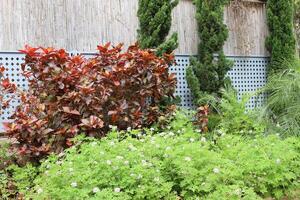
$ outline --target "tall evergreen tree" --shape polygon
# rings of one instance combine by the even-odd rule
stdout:
[[[293,26],[294,14],[294,0],[267,0],[267,18],[270,34],[266,41],[267,48],[271,54],[271,60],[268,71],[271,73],[275,72],[279,72],[287,69],[289,65],[286,65],[285,62],[294,60],[296,52],[296,43]]]
[[[198,55],[196,58],[192,58],[191,62],[191,66],[187,70],[187,80],[193,94],[195,101],[197,101],[203,94],[201,93],[206,93],[210,94],[219,92],[220,88],[224,86],[224,83],[226,78],[226,74],[231,67],[233,62],[228,61],[225,56],[223,50],[223,46],[228,36],[228,30],[226,26],[223,21],[224,7],[229,1],[227,0],[194,0],[195,5],[197,10],[196,17],[198,25],[198,32],[200,40],[201,41],[198,48]]]
[[[171,37],[167,41],[166,38],[169,33],[171,27],[172,17],[172,9],[178,4],[179,0],[139,0],[138,16],[139,20],[138,40],[141,48],[150,48],[157,49],[157,54],[162,55],[165,53],[170,53],[178,47],[178,42],[177,33],[173,33]]]

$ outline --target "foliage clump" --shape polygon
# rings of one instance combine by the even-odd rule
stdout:
[[[72,145],[71,138],[83,132],[90,136],[101,137],[105,136],[110,126],[116,126],[120,131],[129,128],[148,127],[169,109],[160,110],[159,103],[164,97],[172,97],[176,86],[176,80],[173,74],[169,74],[168,69],[173,60],[173,56],[157,57],[151,50],[141,50],[136,46],[131,46],[126,52],[122,53],[122,45],[111,48],[109,44],[104,46],[98,46],[99,53],[94,58],[86,59],[82,56],[70,57],[64,49],[58,50],[51,48],[37,48],[27,47],[22,52],[26,53],[25,62],[22,66],[29,83],[29,92],[18,92],[15,85],[7,79],[2,79],[0,86],[5,93],[15,93],[20,96],[21,104],[12,117],[14,122],[6,123],[6,135],[18,141],[18,153],[26,157],[39,159],[52,152],[59,152]]]
[[[287,66],[283,62],[289,61],[293,61],[296,53],[296,42],[295,38],[293,25],[294,17],[294,0],[267,0],[267,20],[270,34],[266,41],[266,46],[271,54],[271,61],[267,70],[271,73],[285,70]]]
[[[226,79],[226,75],[227,71],[232,67],[232,63],[227,60],[224,54],[223,50],[223,46],[228,36],[228,30],[226,26],[223,21],[223,14],[224,6],[230,1],[226,0],[219,0],[215,1],[207,0],[195,0],[194,2],[196,6],[197,12],[196,17],[198,25],[198,30],[200,41],[201,41],[198,48],[198,56],[191,59],[191,66],[187,70],[187,80],[193,94],[196,103],[203,94],[204,93],[212,94],[213,93],[218,93],[221,87],[223,87]]]
[[[25,192],[25,197],[35,199],[98,199],[102,197],[111,197],[111,199],[213,199],[261,199],[269,197],[281,198],[290,190],[298,189],[299,185],[300,144],[299,138],[291,138],[283,140],[277,136],[257,136],[253,139],[247,139],[240,136],[226,134],[214,141],[207,140],[194,131],[191,123],[182,113],[178,113],[170,127],[163,131],[155,134],[149,129],[128,131],[126,136],[123,132],[112,131],[106,139],[98,140],[87,138],[76,138],[76,145],[65,151],[64,155],[50,157],[44,161],[39,169],[40,173],[33,182],[34,186]],[[138,139],[131,137],[135,135]],[[16,175],[22,171],[18,170]]]
[[[168,40],[165,40],[169,33],[171,27],[172,15],[172,11],[176,6],[180,0],[139,0],[138,16],[139,20],[140,27],[138,31],[138,39],[140,47],[144,49],[148,48],[157,49],[156,55],[162,56],[165,53],[171,54],[177,47],[178,45],[178,40],[177,33],[172,34]]]
[[[292,64],[288,61],[285,65],[289,68],[281,73],[273,74],[269,77],[269,81],[266,86],[264,90],[268,94],[268,98],[266,103],[263,109],[263,117],[268,118],[277,125],[283,135],[299,135],[300,125],[300,88],[300,61],[297,61]]]

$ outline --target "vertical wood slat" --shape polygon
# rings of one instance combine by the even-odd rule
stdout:
[[[138,0],[0,0],[0,51],[21,49],[26,43],[35,46],[52,46],[69,50],[86,51],[94,51],[98,43],[105,43],[110,41],[114,44],[122,42],[127,46],[135,42],[137,36],[138,20],[136,14],[138,7]],[[224,10],[224,19],[229,28],[230,32],[228,40],[224,46],[225,54],[230,55],[260,55],[264,56],[268,55],[264,43],[265,38],[268,33],[266,23],[266,18],[265,5],[260,3],[244,3],[246,9],[239,11],[230,6]],[[180,45],[176,52],[179,54],[196,54],[198,46],[197,24],[195,18],[195,8],[190,0],[181,0],[179,4],[173,11],[173,18],[171,32],[177,31],[179,35],[179,41]]]

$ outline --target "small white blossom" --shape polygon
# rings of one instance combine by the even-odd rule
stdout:
[[[130,174],[131,178],[132,177],[136,175],[133,173]]]
[[[213,172],[217,174],[220,173],[220,169],[216,168],[215,169],[214,167]]]
[[[196,140],[194,138],[190,138],[190,142],[194,142]]]
[[[49,173],[48,169],[47,171],[46,169],[45,174],[48,175]]]
[[[281,160],[280,159],[276,159],[276,164],[280,164],[281,162]]]
[[[176,135],[172,132],[169,132],[169,136],[174,136]]]
[[[75,170],[73,168],[69,168],[69,172],[73,172]]]
[[[280,127],[280,124],[278,123],[277,122],[276,127]]]
[[[172,147],[167,146],[169,147],[166,147],[166,149],[167,151],[172,149],[170,148]]]
[[[46,168],[49,169],[50,167],[50,165],[47,165]]]
[[[189,157],[185,157],[185,159],[183,160],[190,162],[192,159]]]
[[[71,186],[75,188],[76,186],[77,188],[77,182],[73,182],[72,181]]]
[[[93,188],[92,192],[93,190],[93,193],[96,193],[100,191],[101,190],[97,187]]]
[[[131,131],[132,130],[130,126],[129,128],[128,126],[127,131]]]
[[[197,133],[201,133],[202,131],[199,129],[196,130]]]
[[[159,182],[160,178],[159,180],[159,177],[155,177],[154,180],[155,182]]]
[[[42,188],[38,188],[37,191],[38,194],[40,194],[44,191],[43,190]]]
[[[136,151],[138,149],[135,147],[131,144],[129,144],[129,149],[132,151]]]
[[[108,160],[105,162],[109,165],[111,165],[113,163],[109,160]]]
[[[142,161],[142,165],[145,166],[147,165],[147,161],[143,160]]]
[[[127,161],[124,161],[125,166],[126,165],[129,165],[129,161],[125,160]]]
[[[92,142],[91,145],[93,147],[97,145],[97,142]]]
[[[201,140],[201,142],[206,142],[206,138],[204,137],[202,137]]]
[[[118,193],[122,190],[120,188],[116,188],[115,187],[114,192]]]
[[[150,129],[150,131],[154,131],[155,130],[152,126]]]
[[[124,159],[124,157],[122,156],[116,156],[116,158],[120,160]]]
[[[110,143],[110,146],[114,146],[115,144],[112,140]]]
[[[99,153],[102,155],[104,155],[104,152],[102,151]]]
[[[143,176],[140,174],[138,174],[137,179],[141,179]]]
[[[242,194],[242,190],[239,188],[237,189],[236,189],[234,193],[238,196],[240,196]]]
[[[179,130],[176,132],[180,134],[181,132],[181,130]]]
[[[168,128],[170,131],[171,127],[172,126],[167,126],[167,130]]]

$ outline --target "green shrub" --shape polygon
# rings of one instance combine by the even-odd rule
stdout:
[[[268,99],[263,111],[263,116],[270,119],[282,129],[282,133],[286,135],[299,135],[300,125],[300,78],[300,61],[298,64],[296,63],[288,67],[291,70],[286,70],[280,73],[273,75],[269,77],[269,81],[265,89],[265,92],[268,93]]]
[[[197,58],[191,58],[191,66],[187,70],[187,78],[188,84],[191,89],[193,95],[195,99],[195,103],[198,104],[197,100],[204,95],[200,93],[219,93],[220,88],[224,86],[226,79],[225,75],[232,65],[226,58],[223,51],[223,46],[228,36],[228,30],[223,20],[224,6],[230,1],[226,0],[220,0],[216,1],[206,0],[194,0],[196,7],[197,11],[196,16],[198,27],[199,37],[201,41],[199,45]]]
[[[293,28],[294,12],[294,0],[267,0],[267,20],[270,33],[269,37],[267,38],[266,43],[267,48],[271,54],[271,62],[268,67],[269,72],[283,71],[283,70],[287,69],[288,65],[283,64],[284,61],[291,61],[294,59],[296,52],[296,44],[294,32]]]
[[[246,109],[246,106],[250,99],[251,95],[243,95],[239,101],[238,98],[237,93],[230,85],[221,90],[223,98],[221,99],[220,106],[221,119],[218,128],[222,130],[223,132],[233,134],[251,135],[262,134],[266,128],[263,122],[257,118],[258,113],[254,110]]]
[[[174,123],[163,132],[151,135],[152,130],[145,130],[147,134],[140,130],[133,130],[127,133],[114,131],[100,141],[89,138],[78,138],[75,145],[60,156],[53,155],[43,162],[39,169],[40,173],[33,182],[35,186],[25,193],[26,198],[39,199],[99,199],[103,198],[110,199],[222,199],[258,199],[272,196],[279,199],[284,196],[286,192],[299,188],[300,168],[300,138],[291,138],[283,140],[276,136],[262,137],[258,136],[253,139],[246,139],[240,136],[230,135],[222,136],[213,142],[207,141],[194,131],[191,123],[187,123],[184,114],[180,113],[174,120],[186,125],[181,127]],[[134,139],[129,135],[136,135],[139,139]]]
[[[139,44],[143,49],[152,48],[157,48],[157,55],[161,56],[165,53],[172,53],[178,46],[178,38],[177,33],[172,34],[168,40],[165,40],[169,33],[171,27],[172,15],[172,11],[176,6],[180,0],[139,0],[139,4],[138,13],[139,23],[138,38]]]

